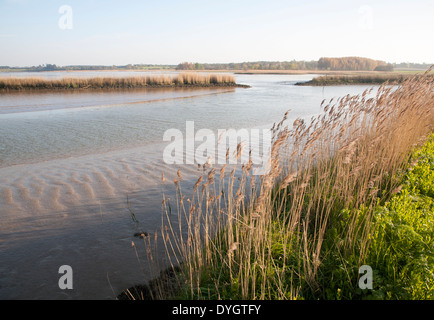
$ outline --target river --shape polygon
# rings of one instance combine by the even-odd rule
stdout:
[[[169,142],[162,140],[166,131],[172,128],[186,134],[186,124],[194,122],[194,130],[207,129],[215,133],[220,129],[269,128],[289,110],[288,119],[290,123],[299,117],[307,119],[321,112],[320,103],[324,99],[362,93],[368,86],[342,86],[322,87],[294,86],[296,82],[309,80],[315,75],[235,75],[237,83],[250,85],[250,88],[214,89],[139,90],[0,94],[0,299],[113,299],[123,290],[137,283],[149,280],[149,275],[143,273],[132,242],[144,241],[133,236],[138,227],[130,215],[133,211],[141,229],[151,234],[161,226],[162,172],[172,182],[178,169],[182,171],[187,188],[191,186],[200,174],[196,165],[166,163],[163,158],[164,149]],[[57,72],[36,74],[49,78],[69,76],[125,76],[139,73],[95,72]],[[73,289],[59,289],[59,267],[63,265],[70,265],[73,271]],[[34,73],[21,73],[16,76],[34,76]],[[14,74],[0,74],[7,77]],[[143,249],[137,244],[136,249]]]

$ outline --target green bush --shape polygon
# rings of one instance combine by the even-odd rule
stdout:
[[[416,165],[408,170],[403,180],[402,190],[383,206],[379,207],[374,214],[375,228],[372,236],[370,248],[368,252],[367,262],[374,270],[374,288],[372,293],[373,297],[384,299],[434,299],[434,175],[434,134],[425,145],[413,153],[412,157]]]

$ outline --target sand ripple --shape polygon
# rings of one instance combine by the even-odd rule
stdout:
[[[40,163],[0,168],[0,198],[1,218],[28,217],[58,215],[76,215],[76,208],[97,205],[108,201],[125,203],[126,196],[138,193],[147,201],[155,199],[156,204],[162,200],[155,196],[155,190],[161,190],[161,175],[163,171],[167,177],[175,176],[179,167],[164,165],[161,159],[162,152],[158,147],[150,152],[148,146],[147,149],[139,148],[96,155],[54,160]],[[190,173],[196,177],[198,173],[194,167],[187,167],[183,172],[184,177]],[[104,213],[111,208],[103,208]],[[148,197],[146,190],[150,190]],[[144,160],[143,154],[147,154]]]

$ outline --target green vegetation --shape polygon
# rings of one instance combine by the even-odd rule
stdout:
[[[406,171],[396,195],[384,205],[377,208],[374,215],[376,226],[372,235],[370,250],[367,259],[367,263],[372,266],[375,271],[376,285],[372,293],[372,297],[384,299],[434,299],[434,134],[424,146],[413,153],[412,158],[415,164]]]
[[[213,299],[416,299],[433,297],[433,175],[434,137],[430,138],[425,146],[415,151],[434,130],[434,106],[433,78],[426,74],[404,80],[396,89],[383,84],[374,95],[371,88],[359,95],[322,101],[323,112],[308,123],[299,118],[290,127],[287,123],[287,114],[273,129],[270,171],[262,176],[253,176],[251,162],[245,164],[240,172],[226,166],[207,169],[193,187],[193,197],[187,199],[181,190],[182,174],[174,181],[177,191],[175,200],[164,197],[162,239],[173,267],[179,267],[170,277],[170,282],[164,276],[159,278],[163,284],[172,283],[163,290],[155,290],[154,298]],[[373,270],[373,289],[359,289],[359,267],[369,265]],[[243,148],[239,144],[234,152],[239,160]]]
[[[334,226],[326,232],[325,250],[331,253],[323,262],[323,272],[334,279],[327,284],[325,299],[398,299],[402,300],[419,299],[434,299],[434,198],[434,133],[422,148],[416,149],[408,160],[406,168],[392,178],[399,186],[392,190],[386,186],[377,191],[382,194],[393,193],[392,197],[386,202],[380,197],[372,211],[372,220],[366,220],[369,210],[363,206],[357,209],[342,209],[340,213],[340,221],[335,221]],[[369,227],[369,246],[366,251],[364,263],[373,269],[373,290],[361,290],[357,285],[358,272],[357,263],[360,253],[356,246],[347,254],[333,250],[334,246],[345,241],[340,235],[344,234],[346,224],[352,223],[352,219],[358,220],[356,229],[361,230]],[[356,236],[354,240],[358,242],[363,242],[363,236]]]

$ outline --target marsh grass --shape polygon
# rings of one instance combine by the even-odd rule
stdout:
[[[309,121],[300,119],[288,124],[287,115],[273,127],[273,141],[271,152],[270,171],[264,176],[253,176],[251,163],[234,167],[208,168],[195,183],[193,190],[183,194],[181,172],[174,182],[177,199],[169,199],[164,195],[162,207],[162,238],[173,268],[181,267],[173,276],[179,285],[178,290],[168,291],[161,298],[206,299],[357,299],[364,295],[357,287],[359,267],[367,262],[371,247],[372,233],[377,226],[373,215],[377,206],[389,200],[399,186],[401,173],[408,163],[410,150],[415,146],[421,144],[433,129],[434,119],[434,84],[428,70],[425,75],[408,78],[398,86],[383,85],[375,92],[369,88],[361,94],[323,101],[321,105],[323,112]]]
[[[414,75],[407,73],[408,74],[400,73],[379,73],[381,74],[351,75],[325,75],[313,78],[312,80],[305,82],[300,82],[296,85],[324,86],[331,85],[347,85],[366,84],[370,85],[381,84],[388,82],[391,84],[399,84],[408,79]]]
[[[154,76],[117,77],[72,78],[53,79],[35,78],[0,78],[0,91],[6,92],[11,91],[35,90],[80,89],[108,89],[131,88],[169,87],[192,87],[233,86],[237,86],[234,76],[230,75],[216,74],[209,74],[209,75],[193,73],[184,73],[173,76],[164,75]]]

